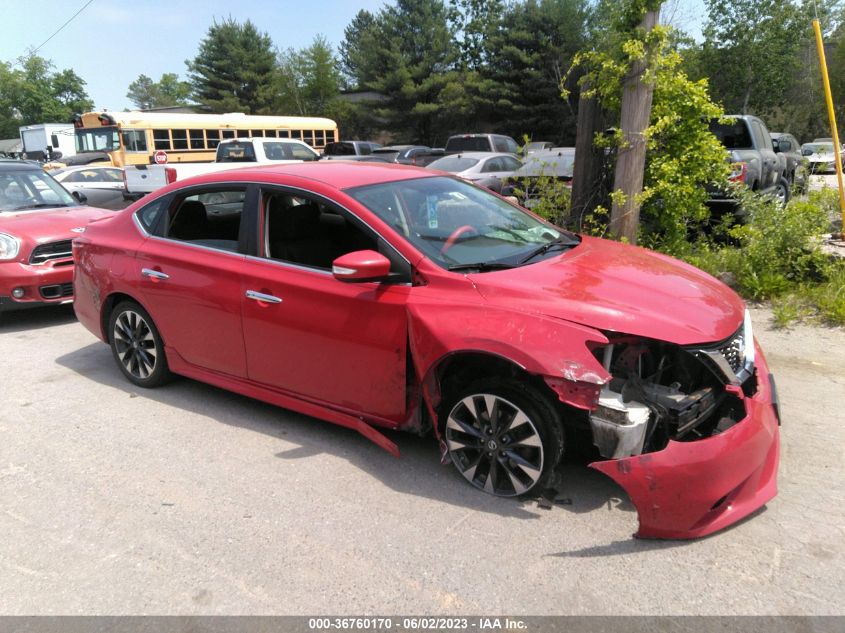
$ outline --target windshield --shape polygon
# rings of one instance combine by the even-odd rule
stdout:
[[[0,212],[20,211],[51,207],[77,206],[77,202],[70,194],[49,175],[39,170],[21,170],[0,173]]]
[[[354,188],[346,192],[390,225],[430,259],[443,268],[484,270],[512,267],[539,260],[547,251],[538,252],[542,247],[559,245],[572,247],[579,238],[527,213],[486,190],[452,177],[428,177]]]
[[[429,168],[456,173],[469,169],[478,163],[479,159],[470,158],[459,155],[455,156],[448,156],[436,160],[428,165]]]
[[[78,129],[75,131],[76,153],[95,152],[105,152],[116,151],[120,149],[118,131],[116,127],[101,127],[103,128]]]

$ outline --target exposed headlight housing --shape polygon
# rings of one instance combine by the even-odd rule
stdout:
[[[17,257],[20,250],[21,243],[19,239],[11,235],[0,233],[0,260],[11,260]]]

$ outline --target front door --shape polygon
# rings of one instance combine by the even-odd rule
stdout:
[[[380,248],[378,238],[357,224],[347,213],[330,205],[326,201],[289,191],[264,191],[262,223],[263,246],[258,257],[246,258],[242,286],[244,340],[246,344],[249,379],[340,409],[398,423],[405,419],[406,401],[407,320],[405,305],[411,287],[403,283],[343,283],[331,275],[331,261],[344,252]]]

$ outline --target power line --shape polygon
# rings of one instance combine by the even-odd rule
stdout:
[[[54,37],[60,32],[82,12],[86,8],[95,0],[89,0],[75,13],[51,35],[41,44],[37,48],[33,50],[31,54],[34,55],[50,41]]]

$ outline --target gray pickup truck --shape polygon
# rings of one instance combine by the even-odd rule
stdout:
[[[710,129],[729,152],[729,159],[732,165],[731,182],[743,183],[753,191],[771,194],[786,204],[790,195],[790,185],[784,176],[786,169],[786,162],[783,156],[775,152],[770,134],[764,123],[759,118],[748,115],[731,115],[710,121]],[[711,190],[710,194],[712,202],[730,202],[730,192]]]

